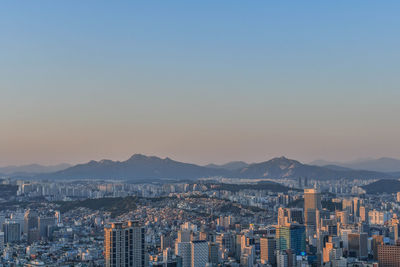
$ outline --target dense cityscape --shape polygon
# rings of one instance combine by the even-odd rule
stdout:
[[[329,1],[247,1],[237,0],[167,1],[101,0],[0,0],[0,267],[400,267],[400,1],[377,0]]]
[[[275,266],[279,267],[302,266],[398,266],[400,259],[399,218],[400,194],[368,194],[362,187],[375,181],[357,180],[322,181],[304,178],[282,180],[280,184],[273,180],[255,181],[240,179],[228,179],[215,177],[188,182],[170,182],[129,183],[124,181],[91,180],[71,182],[4,179],[1,186],[6,197],[2,201],[0,218],[2,226],[0,245],[2,266],[153,266],[166,267],[173,266],[192,267],[215,266]]]

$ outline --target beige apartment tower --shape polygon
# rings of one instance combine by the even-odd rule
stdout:
[[[124,223],[120,222],[116,222],[105,227],[104,240],[105,267],[146,267],[144,228],[141,227],[138,222],[130,222]]]

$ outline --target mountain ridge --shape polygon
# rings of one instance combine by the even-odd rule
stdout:
[[[348,168],[355,170],[364,170],[382,172],[392,173],[396,172],[400,172],[400,159],[393,158],[387,157],[382,157],[377,159],[371,158],[360,159],[356,160],[347,162],[339,162],[320,160],[316,160],[309,163],[309,164],[319,166],[333,165],[341,167]]]
[[[259,179],[295,179],[299,177],[307,177],[311,179],[338,179],[342,178],[365,179],[393,178],[390,174],[377,172],[352,170],[340,170],[304,164],[296,160],[281,157],[258,163],[253,163],[241,168],[234,170],[201,166],[195,164],[176,161],[169,158],[161,158],[154,156],[147,156],[140,154],[135,154],[125,161],[114,161],[110,160],[90,161],[86,163],[76,165],[61,171],[38,175],[38,178],[55,179],[87,179],[91,178],[100,179],[117,179],[134,181],[140,179],[171,179],[182,180],[187,179],[191,180],[195,179],[211,177],[217,177]]]
[[[24,175],[28,176],[32,176],[36,174],[47,173],[55,172],[61,170],[66,169],[73,166],[73,165],[65,163],[59,163],[61,164],[51,165],[32,164],[20,165],[11,165],[0,167],[0,171],[1,175],[6,176],[13,176],[17,175],[24,176]]]

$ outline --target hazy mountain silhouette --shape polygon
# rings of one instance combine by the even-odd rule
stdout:
[[[400,181],[392,179],[382,179],[369,184],[362,187],[367,193],[372,194],[382,193],[386,193],[390,194],[400,192]]]
[[[195,179],[203,177],[222,176],[227,175],[227,170],[208,168],[192,164],[175,161],[168,158],[163,159],[155,156],[147,156],[139,154],[132,155],[132,157],[125,161],[114,161],[110,160],[92,161],[85,164],[80,164],[61,171],[46,175],[41,175],[41,177],[71,179],[84,179],[88,178],[107,179],[125,179],[129,180],[146,179]]]
[[[247,167],[249,164],[245,162],[241,161],[234,161],[224,164],[220,165],[214,164],[209,164],[204,167],[210,168],[221,169],[223,169],[233,171],[241,169]]]
[[[352,169],[357,170],[365,170],[381,172],[400,172],[400,160],[392,158],[385,157],[377,159],[372,159],[370,158],[357,160],[349,162],[332,162],[321,160],[317,160],[310,163],[312,165],[323,166],[330,165],[334,165]]]
[[[209,167],[175,161],[168,158],[163,159],[158,157],[136,154],[125,161],[114,161],[110,160],[92,161],[74,166],[61,171],[48,174],[43,174],[37,177],[42,178],[69,179],[87,179],[91,178],[102,179],[124,179],[133,181],[147,179],[194,179],[217,176],[236,178],[291,178],[306,177],[316,179],[333,179],[346,178],[363,179],[392,178],[390,174],[367,171],[347,170],[335,170],[331,168],[322,167],[303,164],[298,161],[285,158],[286,157],[275,158],[265,162],[251,164],[243,168],[236,170],[231,170],[220,168]]]
[[[280,157],[265,162],[252,164],[240,171],[239,177],[244,178],[291,178],[306,177],[314,179],[332,179],[345,178],[360,179],[383,178],[391,177],[390,174],[359,170],[337,170],[330,168],[303,164],[298,161],[285,158],[286,157]]]
[[[33,164],[17,166],[14,165],[10,166],[0,167],[0,172],[2,175],[9,176],[14,176],[18,175],[23,176],[31,176],[37,174],[45,173],[49,173],[59,171],[71,167],[72,165],[64,163],[62,164],[52,165],[48,166],[36,164]]]

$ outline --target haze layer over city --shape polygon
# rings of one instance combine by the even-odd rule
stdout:
[[[24,1],[2,1],[0,11],[0,108],[0,266],[215,267],[398,267],[400,263],[400,141],[400,90],[399,85],[400,3],[393,1],[302,2],[210,1]]]

